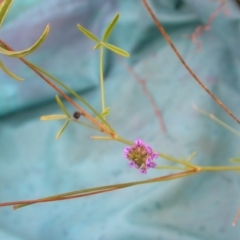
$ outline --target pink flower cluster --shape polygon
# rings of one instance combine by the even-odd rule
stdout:
[[[140,172],[145,174],[147,173],[147,169],[152,168],[154,168],[158,165],[153,161],[158,157],[158,153],[157,152],[153,152],[152,148],[143,142],[143,141],[139,139],[137,140],[136,140],[134,145],[130,147],[126,147],[124,150],[124,157],[128,159],[130,167],[134,167],[140,170]]]

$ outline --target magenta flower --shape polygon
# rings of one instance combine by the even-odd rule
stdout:
[[[153,161],[158,157],[158,153],[157,152],[153,152],[151,147],[146,144],[141,140],[139,139],[140,140],[136,140],[134,145],[130,147],[126,147],[124,150],[124,157],[128,159],[130,167],[134,167],[140,170],[140,172],[145,174],[147,173],[147,169],[152,168],[154,168],[158,165]]]

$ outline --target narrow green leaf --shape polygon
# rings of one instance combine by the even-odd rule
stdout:
[[[57,94],[56,96],[56,100],[58,104],[61,109],[66,115],[67,116],[70,118],[71,118],[70,115],[64,105],[61,100],[58,96]]]
[[[240,158],[232,158],[228,160],[231,162],[234,163],[239,163],[240,162]]]
[[[196,156],[197,152],[193,152],[188,158],[186,161],[187,162],[191,162],[194,157]]]
[[[104,33],[103,40],[103,42],[106,42],[111,33],[117,22],[119,18],[120,14],[118,13],[117,13],[114,18],[111,22],[106,29]]]
[[[102,44],[100,43],[102,42],[98,43],[93,47],[94,50],[98,49]]]
[[[130,54],[127,52],[123,50],[122,49],[115,46],[111,44],[109,44],[104,42],[104,43],[101,44],[110,50],[122,56],[126,57],[130,57]]]
[[[69,123],[69,120],[67,120],[63,125],[59,131],[56,136],[56,139],[59,139],[63,132],[66,128]]]
[[[41,115],[40,120],[44,121],[51,120],[59,120],[69,118],[65,115],[62,115],[58,114],[60,115],[55,114],[54,115],[50,115],[42,116]]]
[[[1,53],[10,57],[23,57],[27,55],[28,55],[36,50],[43,42],[47,36],[49,32],[51,26],[47,25],[43,33],[40,37],[35,44],[28,48],[22,51],[10,51],[5,49],[1,47],[0,48],[0,53]]]
[[[104,111],[102,111],[101,116],[103,117],[107,117],[108,116],[110,112],[110,108],[108,107],[107,109],[106,107]],[[98,115],[97,117],[96,115],[95,119],[100,120],[101,120]]]
[[[104,108],[106,109],[101,113],[102,116],[106,116],[109,115],[110,110],[109,106],[108,108]]]
[[[92,40],[97,42],[101,42],[100,41],[96,36],[86,29],[79,24],[77,24],[78,29],[86,36]]]
[[[17,76],[5,67],[5,66],[1,60],[0,61],[0,68],[7,74],[11,77],[15,79],[15,80],[22,81],[23,79]]]
[[[230,159],[229,161],[233,163],[239,163],[240,161],[239,159]]]
[[[13,1],[14,0],[6,0],[2,2],[0,6],[0,28],[6,16]]]
[[[79,100],[91,110],[95,115],[99,117],[103,123],[107,126],[114,132],[114,130],[108,122],[104,120],[102,116],[83,98],[74,91],[64,84],[59,80],[52,75],[47,72],[41,68],[37,66],[32,63],[30,63],[31,66],[38,70],[42,73],[50,78],[55,82],[61,86],[67,91],[70,93]]]
[[[102,136],[92,136],[91,139],[96,140],[113,140],[113,138],[112,137]]]

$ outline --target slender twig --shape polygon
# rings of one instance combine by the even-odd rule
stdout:
[[[131,182],[106,186],[84,190],[76,191],[68,193],[61,194],[50,197],[39,199],[34,200],[18,201],[0,203],[0,207],[13,206],[15,210],[16,209],[23,206],[37,203],[64,200],[75,198],[78,198],[101,193],[106,192],[117,190],[124,188],[138,185],[158,182],[165,181],[188,176],[199,173],[199,172],[194,169],[189,170],[178,173],[170,174],[168,175],[150,179],[142,181]]]
[[[135,79],[137,83],[139,83],[142,89],[142,90],[148,99],[153,108],[155,112],[155,114],[158,120],[160,128],[164,134],[165,133],[167,132],[166,128],[162,115],[161,111],[158,107],[155,101],[155,100],[150,92],[147,87],[146,82],[146,81],[139,76],[138,75],[134,70],[133,68],[128,65],[120,58],[119,57],[120,62],[128,71],[134,78]]]
[[[105,186],[70,192],[56,195],[44,198],[33,200],[6,202],[0,203],[0,207],[13,206],[14,206],[14,209],[37,203],[49,202],[53,201],[66,200],[76,198],[84,197],[88,196],[102,193],[112,191],[118,190],[124,188],[143,184],[147,184],[152,183],[164,181],[171,180],[184,177],[189,176],[193,174],[197,174],[201,172],[210,171],[226,171],[224,170],[233,171],[239,171],[239,166],[236,167],[232,166],[216,166],[218,167],[210,166],[201,166],[193,165],[189,167],[189,170],[177,173],[150,179],[141,181],[131,182],[119,184]],[[236,224],[236,222],[239,216],[239,213],[238,213],[233,223],[234,224]]]
[[[240,132],[237,131],[233,128],[224,122],[219,119],[214,115],[211,113],[209,113],[199,108],[194,104],[193,105],[192,104],[193,108],[202,114],[209,117],[211,119],[216,122],[220,125],[228,130],[238,136],[240,136]]]
[[[142,0],[142,1],[148,12],[152,18],[157,27],[162,34],[165,39],[172,49],[179,59],[180,61],[188,71],[190,74],[205,91],[213,98],[216,103],[224,109],[226,113],[230,115],[238,124],[240,124],[240,120],[221,102],[203,83],[196,75],[187,64],[182,57],[175,46],[165,30],[161,23],[160,23],[155,15],[147,2],[147,0]]]

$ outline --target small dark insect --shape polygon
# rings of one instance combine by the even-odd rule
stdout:
[[[79,119],[82,114],[78,111],[76,111],[73,113],[73,117],[76,119]]]

